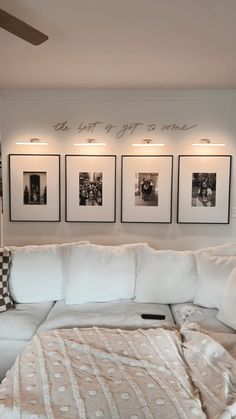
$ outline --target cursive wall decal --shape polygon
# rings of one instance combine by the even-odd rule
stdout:
[[[198,124],[193,124],[191,125],[186,123],[182,124],[172,123],[161,125],[156,124],[158,123],[150,123],[146,124],[142,122],[130,122],[121,124],[121,127],[111,123],[105,123],[99,120],[92,122],[86,122],[82,121],[75,129],[79,134],[86,132],[92,134],[95,132],[98,127],[102,127],[107,135],[116,128],[117,128],[115,135],[117,139],[119,139],[128,134],[130,136],[139,128],[142,126],[147,132],[159,131],[169,131],[173,132],[190,130],[195,128]],[[58,132],[66,132],[70,130],[72,125],[66,120],[64,121],[60,121],[53,125],[54,130]],[[104,127],[101,126],[104,125]]]

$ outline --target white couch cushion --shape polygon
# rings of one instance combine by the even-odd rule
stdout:
[[[202,254],[206,254],[206,253],[213,256],[236,256],[236,243],[234,242],[230,243],[226,243],[226,244],[213,247],[208,247],[199,249],[195,251],[196,256],[197,255]]]
[[[191,303],[182,303],[178,304],[171,305],[171,310],[175,321],[178,326],[182,326],[185,322],[186,325],[191,327],[191,324],[195,324],[198,328],[207,332],[217,333],[235,333],[231,328],[227,326],[217,319],[218,310],[216,309],[202,307],[195,305]]]
[[[11,295],[14,301],[20,303],[30,303],[48,301],[59,300],[63,298],[62,293],[63,276],[61,259],[59,250],[57,246],[27,246],[23,248],[15,250],[12,254],[12,266],[11,266],[9,282]]]
[[[9,340],[30,340],[37,330],[39,326],[45,319],[53,306],[54,302],[43,302],[45,303],[22,304],[16,304],[15,309],[13,310],[8,310],[7,312],[1,313],[0,318],[0,340],[8,339]]]
[[[27,342],[28,341],[22,340],[5,340],[7,339],[1,340],[0,338],[0,384],[7,372],[12,366],[17,357],[17,356],[22,349],[26,346]]]
[[[137,274],[135,293],[135,299],[139,302],[168,304],[192,301],[195,295],[196,283],[196,273],[195,258],[193,252],[180,252],[168,250],[158,251],[153,249],[148,246],[142,246],[139,251]]]
[[[9,280],[9,286],[11,295],[14,301],[18,303],[30,303],[60,300],[64,298],[63,287],[63,278],[67,272],[68,264],[68,253],[71,246],[75,243],[66,243],[59,245],[30,245],[22,247],[11,247],[12,253],[12,261]],[[88,242],[79,242],[75,244],[78,246]]]
[[[212,256],[204,253],[196,256],[197,264],[197,287],[196,294],[194,300],[194,304],[209,308],[220,308],[220,303],[224,288],[229,275],[233,269],[236,265],[236,256]]]
[[[147,304],[137,303],[132,300],[115,301],[102,303],[93,303],[73,305],[65,304],[64,300],[56,302],[45,321],[39,326],[39,332],[56,328],[91,327],[119,328],[132,329],[162,326],[168,324],[174,325],[172,314],[168,305],[156,304]],[[142,313],[163,314],[165,315],[165,320],[160,320],[142,319],[141,315]]]
[[[230,274],[228,278],[222,295],[221,300],[220,308],[217,317],[218,321],[219,320],[228,326],[234,328],[232,329],[236,330],[236,268],[234,268]]]
[[[65,299],[67,304],[79,304],[91,302],[102,302],[126,299],[131,299],[134,297],[136,253],[136,248],[129,246],[103,246],[91,244],[83,246],[72,246],[71,251],[69,274],[69,278],[66,289],[66,294]]]

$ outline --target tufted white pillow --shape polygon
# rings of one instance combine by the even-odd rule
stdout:
[[[102,302],[134,298],[135,276],[136,254],[136,246],[131,246],[127,245],[121,246],[104,246],[91,244],[79,247],[72,245],[71,250],[69,273],[69,279],[65,290],[66,295],[65,299],[67,304],[79,304],[91,302]]]
[[[11,247],[12,251],[12,259],[9,280],[9,287],[13,300],[18,303],[33,303],[60,300],[64,298],[63,287],[63,281],[68,269],[68,254],[71,244],[72,243],[64,243],[66,244],[43,245],[31,245],[20,247]],[[77,246],[84,244],[89,242],[77,242]]]
[[[194,300],[194,304],[209,308],[220,308],[220,302],[223,291],[227,280],[229,275],[236,265],[236,256],[213,256],[206,254],[200,254],[196,256],[197,264],[197,287],[196,294]]]
[[[234,242],[230,243],[226,243],[226,244],[213,247],[202,248],[197,250],[194,253],[197,255],[202,254],[206,254],[213,256],[236,256],[236,243]]]
[[[135,300],[138,302],[149,303],[160,303],[165,304],[189,302],[193,300],[195,294],[196,284],[196,274],[195,257],[193,252],[187,251],[186,252],[167,250],[162,250],[158,251],[153,249],[147,245],[140,248],[139,252],[135,295]]]
[[[217,317],[217,319],[236,330],[236,267],[235,267],[230,274],[227,280],[221,299],[220,308]]]

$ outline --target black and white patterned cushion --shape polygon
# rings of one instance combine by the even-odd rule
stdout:
[[[13,308],[13,302],[10,296],[8,285],[9,271],[11,259],[11,253],[9,250],[5,249],[0,249],[0,312],[2,312]]]

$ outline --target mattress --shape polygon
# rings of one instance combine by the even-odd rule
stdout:
[[[127,301],[120,301],[101,303],[92,303],[77,305],[68,305],[63,301],[56,302],[46,319],[40,326],[38,332],[57,328],[86,327],[91,327],[95,326],[99,327],[131,329],[140,328],[145,328],[161,326],[174,326],[174,320],[169,306],[161,304],[149,304],[137,303],[132,300]],[[142,313],[165,314],[165,320],[148,320],[140,318]]]

